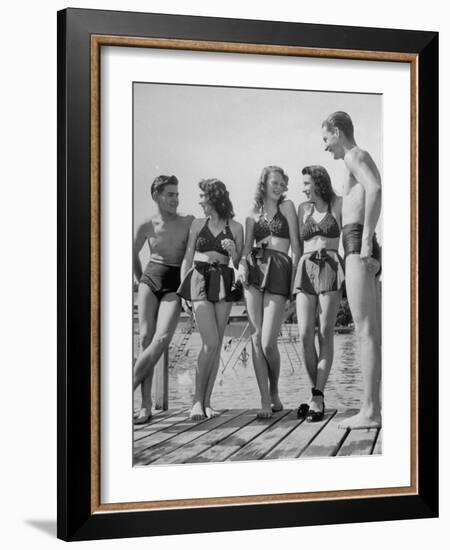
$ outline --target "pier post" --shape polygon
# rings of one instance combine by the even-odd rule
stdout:
[[[169,353],[167,349],[161,357],[155,368],[154,377],[155,399],[155,408],[157,409],[168,410],[168,401],[169,379]]]

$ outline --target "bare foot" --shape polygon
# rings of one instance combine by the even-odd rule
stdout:
[[[199,421],[205,419],[205,412],[204,412],[202,403],[197,401],[198,402],[195,402],[191,409],[190,414],[189,416],[191,420],[195,421]]]
[[[367,415],[362,409],[359,413],[349,418],[343,420],[338,424],[339,428],[348,429],[358,429],[381,428],[381,415]]]
[[[143,424],[147,423],[151,420],[152,414],[151,409],[152,408],[148,409],[146,407],[142,407],[134,417],[133,419],[135,424],[140,425],[138,424]]]
[[[220,411],[216,410],[209,406],[206,406],[205,409],[205,414],[207,418],[213,418],[218,416],[222,413]]]
[[[283,405],[280,399],[278,394],[274,394],[271,398],[272,403],[271,406],[272,412],[277,413],[275,412],[279,412],[283,410]]]
[[[272,417],[272,409],[270,403],[268,404],[262,404],[262,405],[261,409],[257,412],[257,418],[264,419],[268,419]]]

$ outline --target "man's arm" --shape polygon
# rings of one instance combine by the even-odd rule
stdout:
[[[194,219],[191,224],[190,228],[189,235],[184,257],[181,266],[181,271],[180,276],[182,281],[189,270],[192,266],[194,256],[195,252],[195,245],[197,237],[199,230],[199,220]]]
[[[144,245],[148,235],[150,221],[140,225],[135,234],[133,249],[133,267],[134,275],[139,283],[142,276],[142,265],[140,259],[139,254]]]
[[[365,207],[364,222],[362,240],[361,258],[370,257],[372,252],[372,240],[381,210],[381,180],[379,172],[373,160],[368,153],[359,150],[345,158],[347,167],[357,180],[363,187],[365,191]]]

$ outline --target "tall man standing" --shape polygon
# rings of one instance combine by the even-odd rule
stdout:
[[[138,425],[150,421],[152,413],[151,391],[154,368],[162,354],[168,348],[178,322],[181,308],[180,299],[176,294],[180,281],[180,268],[185,252],[190,226],[194,217],[178,215],[177,210],[179,202],[178,195],[178,181],[176,177],[160,175],[151,184],[151,195],[157,206],[157,214],[139,226],[134,239],[133,259],[134,275],[139,283],[138,298],[140,352],[134,367],[134,390],[141,384],[142,398],[142,405],[134,420]],[[147,240],[150,250],[150,259],[144,272],[138,255]]]
[[[334,159],[343,159],[348,172],[343,191],[342,224],[342,235],[345,258],[346,282],[346,291],[356,330],[360,340],[364,391],[362,407],[358,414],[341,422],[340,426],[344,428],[365,428],[381,426],[381,408],[380,395],[381,373],[381,305],[379,275],[381,270],[380,249],[375,236],[375,228],[381,212],[381,178],[376,165],[369,153],[358,147],[355,141],[353,124],[349,115],[341,111],[337,111],[328,116],[322,125],[322,135],[326,150],[332,154]]]

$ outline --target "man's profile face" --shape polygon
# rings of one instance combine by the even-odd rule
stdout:
[[[157,194],[157,201],[161,210],[171,214],[175,214],[179,203],[179,199],[178,186],[171,184],[165,186],[161,192]]]
[[[334,159],[340,159],[344,158],[344,150],[341,141],[341,134],[338,128],[328,128],[325,124],[322,127],[322,136],[324,144],[325,151],[330,152],[333,156]]]

